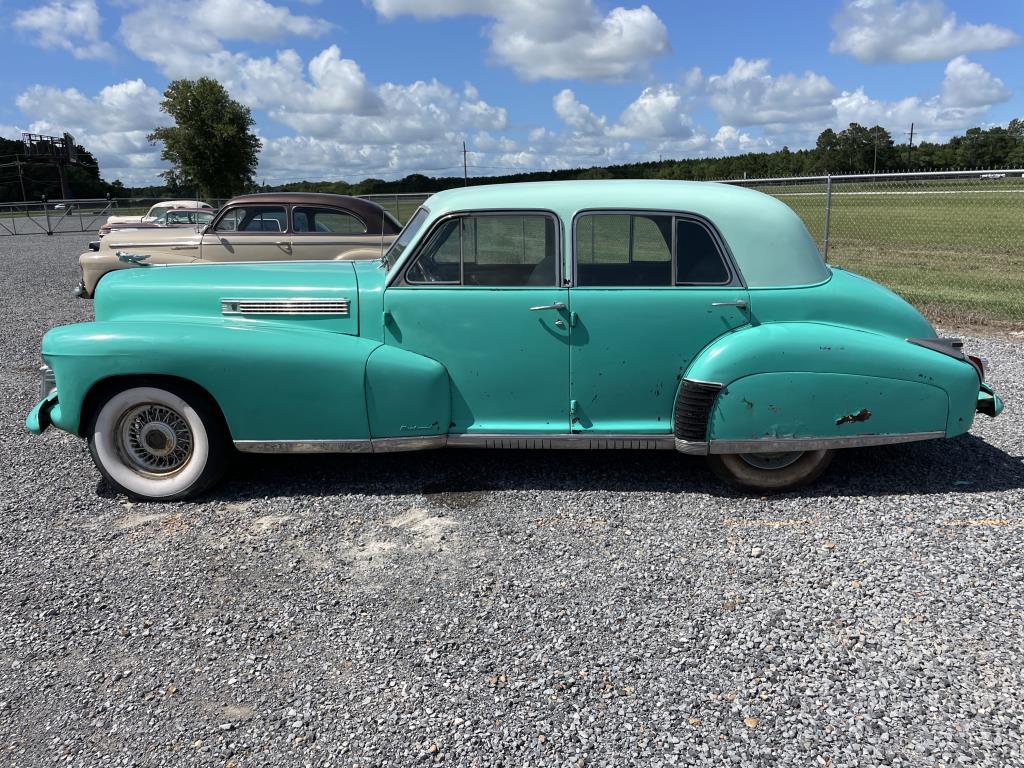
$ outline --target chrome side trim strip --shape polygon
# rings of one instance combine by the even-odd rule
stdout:
[[[709,443],[681,440],[669,435],[618,435],[596,434],[540,435],[531,436],[500,434],[461,434],[345,440],[325,440],[235,441],[235,447],[241,452],[272,454],[297,453],[385,453],[436,449],[448,446],[499,449],[653,450],[675,450],[690,455],[781,452],[799,450],[816,450],[874,446],[904,443],[945,437],[942,431],[887,435],[867,435],[821,438],[769,438],[746,440],[716,440]]]
[[[438,449],[446,446],[448,435],[434,435],[432,436],[377,438],[371,440],[373,453],[386,453],[423,450]]]
[[[700,456],[706,456],[709,452],[709,445],[707,441],[690,441],[678,438],[674,438],[674,447],[678,452],[689,455]]]
[[[498,434],[449,434],[447,444],[452,447],[464,447],[506,449],[553,449],[608,450],[650,449],[671,450],[674,446],[674,438],[670,435],[640,435],[594,434],[580,433],[563,435],[520,435]]]
[[[254,298],[244,299],[221,299],[221,314],[230,315],[283,315],[296,316],[323,315],[348,317],[350,305],[349,299],[344,298],[289,297],[291,298],[269,299]]]
[[[711,454],[765,453],[791,451],[798,450],[821,450],[860,447],[867,447],[905,443],[945,437],[945,433],[941,431],[880,435],[879,434],[817,438],[768,438],[744,440],[712,440],[709,445]]]
[[[233,442],[235,446],[240,452],[271,454],[300,453],[373,453],[371,441],[363,439],[354,440],[287,440],[271,441],[237,440]]]

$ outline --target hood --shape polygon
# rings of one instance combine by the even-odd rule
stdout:
[[[201,236],[193,225],[188,227],[148,227],[141,229],[115,229],[105,236],[101,244],[101,249],[114,250],[128,250],[132,249],[169,247],[184,245],[199,247]]]
[[[233,324],[242,327],[281,326],[355,335],[359,334],[359,300],[355,271],[352,263],[341,261],[319,262],[270,262],[263,264],[206,264],[153,266],[122,270],[109,274],[96,289],[95,311],[96,321],[173,321],[192,320]]]

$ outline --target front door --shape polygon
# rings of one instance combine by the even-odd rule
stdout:
[[[578,215],[574,227],[575,282],[569,303],[575,323],[572,330],[570,392],[575,403],[573,431],[612,434],[671,434],[674,399],[681,378],[696,354],[716,337],[747,323],[746,295],[714,231],[705,221],[669,213],[594,212]]]
[[[287,260],[293,258],[285,206],[275,205],[246,204],[232,207],[225,211],[202,236],[200,259],[220,262],[241,261]]]
[[[452,400],[450,432],[472,434],[564,434],[569,431],[568,364],[569,337],[568,290],[561,285],[559,224],[555,216],[545,212],[467,214],[449,217],[436,224],[401,275],[385,292],[385,343],[432,358],[445,366],[450,376]]]

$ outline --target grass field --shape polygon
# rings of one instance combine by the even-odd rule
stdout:
[[[936,320],[957,323],[1024,325],[1024,185],[1007,185],[1000,189],[975,186],[968,189],[908,188],[871,193],[843,188],[833,192],[827,261],[873,278],[905,297]],[[779,197],[800,215],[819,244],[823,239],[825,212],[824,196],[783,195]]]

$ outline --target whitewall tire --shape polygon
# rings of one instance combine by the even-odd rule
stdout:
[[[156,386],[131,386],[108,394],[94,410],[86,435],[94,462],[105,478],[120,490],[135,498],[167,501],[187,498],[200,494],[221,477],[226,463],[226,438],[221,420],[204,398],[183,388]]]
[[[713,454],[708,457],[708,462],[717,476],[736,487],[768,493],[785,491],[800,487],[814,481],[827,469],[834,455],[833,450],[817,450],[780,453],[732,454]]]

